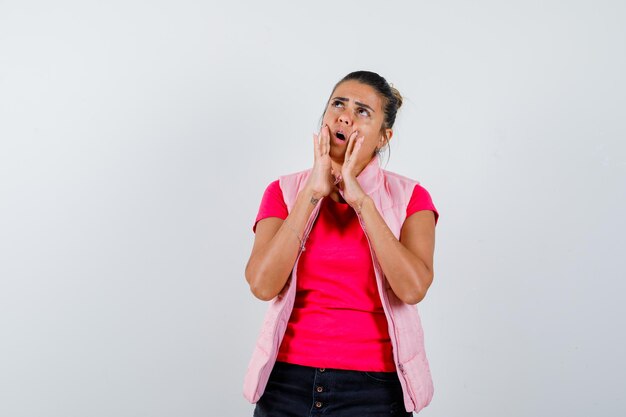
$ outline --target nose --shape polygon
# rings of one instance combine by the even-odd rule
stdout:
[[[340,123],[348,125],[348,126],[351,125],[352,121],[351,117],[350,116],[347,112],[343,112],[339,117],[339,119],[338,119]]]

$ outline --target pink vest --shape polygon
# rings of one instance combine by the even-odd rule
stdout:
[[[378,289],[388,324],[394,359],[404,395],[405,410],[417,412],[429,404],[433,394],[433,383],[424,347],[423,332],[417,308],[401,301],[392,290],[385,278],[370,244]],[[271,372],[292,311],[296,293],[297,268],[300,255],[297,256],[291,276],[281,293],[271,301],[245,377],[244,388],[244,397],[251,403],[257,402],[263,393]],[[401,229],[406,216],[406,209],[417,181],[380,169],[378,158],[374,157],[356,179],[363,189],[373,200],[376,207],[395,236],[399,238]],[[293,208],[298,193],[304,186],[310,170],[300,172],[282,177],[278,180],[289,212]],[[319,212],[320,204],[318,203],[307,223],[304,234],[305,241]]]

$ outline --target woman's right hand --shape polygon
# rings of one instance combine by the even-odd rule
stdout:
[[[307,187],[313,193],[313,198],[318,200],[329,195],[334,186],[334,179],[332,171],[331,159],[329,154],[330,150],[330,131],[327,125],[324,125],[318,134],[313,134],[314,146],[314,162],[312,170],[307,182]]]
[[[298,196],[285,221],[275,217],[264,218],[257,223],[254,244],[250,258],[246,267],[246,278],[254,295],[261,300],[270,300],[282,292],[287,284],[298,255],[303,249],[303,234],[312,212],[320,199],[329,195],[334,187],[333,174],[330,155],[330,132],[328,127],[324,126],[318,135],[313,134],[314,144],[314,164],[303,190],[299,192]]]

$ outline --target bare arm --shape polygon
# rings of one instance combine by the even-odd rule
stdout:
[[[257,222],[255,239],[251,255],[246,267],[245,275],[253,294],[258,298],[265,301],[271,300],[281,291],[288,279],[300,249],[301,241],[307,221],[315,206],[311,202],[313,193],[305,189],[298,196],[294,207],[285,221],[276,217],[270,217]]]
[[[405,220],[401,232],[400,241],[395,237],[368,196],[362,203],[361,214],[367,235],[383,271],[394,293],[404,302],[410,304],[416,304],[424,298],[434,276],[433,261],[435,238],[435,218],[433,212],[426,210],[416,212]]]
[[[382,269],[394,293],[404,302],[410,304],[416,304],[423,299],[433,279],[433,261],[435,238],[435,217],[432,211],[420,211],[413,214],[405,220],[401,230],[400,241],[395,237],[376,208],[371,198],[365,194],[355,178],[355,158],[350,157],[358,154],[362,140],[351,137],[348,144],[342,171],[344,198],[359,213],[364,225],[365,231]]]
[[[330,155],[330,134],[326,125],[318,135],[314,135],[314,164],[305,186],[299,193],[294,206],[285,221],[278,218],[267,218],[258,222],[256,229],[256,235],[251,255],[246,267],[245,275],[253,294],[258,298],[265,301],[270,300],[280,293],[287,281],[299,252],[306,224],[318,201],[329,194],[333,187]]]

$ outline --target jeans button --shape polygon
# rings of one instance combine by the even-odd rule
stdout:
[[[323,387],[321,386],[317,386],[316,389],[317,392],[319,393],[323,392]]]
[[[323,404],[321,403],[323,402],[317,401],[315,403],[315,407],[317,408],[321,408]]]

